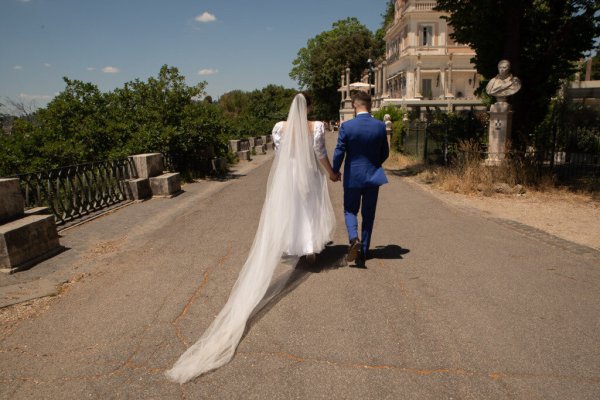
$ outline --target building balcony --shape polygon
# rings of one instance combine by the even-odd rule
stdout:
[[[413,11],[432,11],[437,4],[437,1],[425,0],[408,0],[403,8],[402,13]]]

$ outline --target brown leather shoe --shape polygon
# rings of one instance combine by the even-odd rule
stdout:
[[[356,238],[351,241],[346,259],[349,263],[355,261],[358,255],[359,251],[361,247],[361,243],[359,239]]]

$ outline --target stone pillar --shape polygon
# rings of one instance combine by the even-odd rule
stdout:
[[[377,98],[381,97],[380,83],[381,73],[379,66],[375,69],[375,98]]]
[[[511,136],[512,118],[512,110],[510,104],[506,102],[506,98],[498,98],[498,101],[491,106],[490,111],[488,156],[484,163],[487,165],[498,165],[502,163],[505,158],[505,154],[507,150],[506,145]]]
[[[385,95],[384,87],[385,77],[384,72],[383,65],[380,65],[380,90],[381,96],[379,97],[383,98]]]
[[[389,96],[388,91],[387,72],[387,61],[383,61],[382,63],[383,75],[383,83],[382,81],[383,86],[383,90],[382,90],[384,98]]]
[[[447,89],[446,97],[452,98],[454,97],[453,92],[453,82],[452,71],[453,67],[452,54],[449,55],[448,68],[448,81],[447,85],[448,91]]]
[[[417,60],[416,76],[415,81],[415,98],[421,98],[423,97],[421,93],[421,67],[422,63],[421,60],[421,56],[419,53]]]
[[[446,96],[447,91],[446,82],[446,69],[441,67],[440,68],[440,75],[442,90],[442,95],[444,99]]]
[[[341,98],[342,102],[346,99],[346,95],[345,88],[346,85],[345,80],[345,72],[342,68],[341,77],[341,82],[340,86],[341,90]]]
[[[126,193],[128,198],[132,200],[141,200],[147,197],[151,194],[154,197],[173,197],[181,192],[180,173],[163,173],[163,158],[161,153],[151,153],[130,156],[136,170],[138,179],[130,179],[125,182],[127,190]]]
[[[162,174],[164,166],[163,165],[163,159],[162,154],[158,153],[149,153],[145,154],[141,154],[130,156],[135,168],[136,172],[138,178],[146,179],[152,177]]]
[[[50,257],[60,251],[60,246],[54,216],[48,214],[48,208],[37,209],[25,211],[23,198],[20,190],[19,179],[15,178],[0,179],[0,222],[0,260],[0,271],[9,273],[19,269],[27,268],[40,261]]]
[[[0,224],[20,218],[24,215],[24,206],[25,208],[24,200],[19,187],[19,179],[15,178],[9,178],[7,179],[0,179]]]
[[[350,69],[348,66],[346,69],[346,85],[347,97],[350,97]]]

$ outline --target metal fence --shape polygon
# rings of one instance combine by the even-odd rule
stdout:
[[[413,121],[403,135],[401,142],[401,147],[405,153],[418,157],[429,163],[429,162],[447,165],[450,160],[450,150],[448,132],[448,127],[445,125],[427,123],[426,121]]]
[[[42,172],[23,174],[13,176],[20,179],[21,188],[24,196],[26,208],[40,207],[44,206],[49,208],[54,215],[59,226],[126,200],[123,188],[123,181],[135,176],[134,168],[130,159],[121,159],[95,162],[68,166]]]
[[[495,155],[500,158],[509,160],[537,168],[540,173],[549,172],[560,182],[566,183],[584,179],[600,179],[600,151],[586,153],[562,150],[554,144],[551,150],[544,150],[521,152],[513,151],[500,155]],[[401,138],[401,147],[404,153],[412,155],[421,159],[427,163],[434,163],[442,165],[450,165],[467,157],[473,157],[472,150],[461,149],[459,141],[449,133],[449,127],[442,123],[433,123],[425,121],[412,121]],[[488,156],[486,143],[479,143],[476,157],[484,161]],[[486,135],[480,135],[478,139],[481,140]]]

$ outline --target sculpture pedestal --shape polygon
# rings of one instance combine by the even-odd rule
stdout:
[[[489,137],[488,154],[484,164],[489,165],[499,165],[505,160],[507,149],[507,141],[510,140],[512,123],[512,110],[510,104],[504,101],[499,101],[491,106],[489,114],[490,115],[489,126]]]

